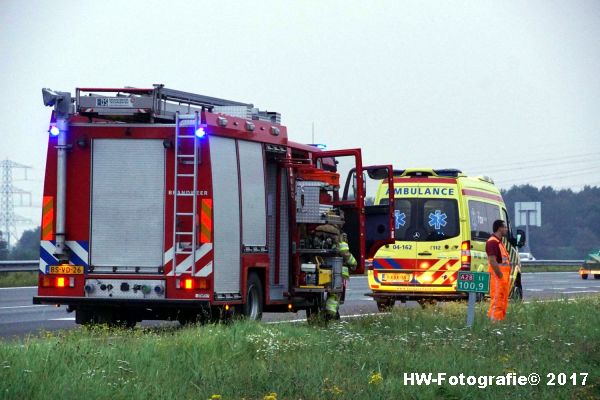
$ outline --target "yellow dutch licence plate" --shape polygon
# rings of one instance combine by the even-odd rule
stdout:
[[[385,273],[383,277],[383,280],[387,282],[407,282],[410,280],[411,274],[401,273]]]
[[[50,266],[49,269],[49,274],[83,274],[84,272],[84,267],[82,266],[66,265],[58,265],[56,266]]]

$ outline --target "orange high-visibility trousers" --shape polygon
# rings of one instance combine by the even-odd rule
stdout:
[[[500,269],[503,275],[502,279],[499,279],[491,267],[489,268],[490,278],[490,307],[488,313],[490,320],[495,321],[500,321],[504,319],[507,311],[510,286],[510,267],[500,266]]]

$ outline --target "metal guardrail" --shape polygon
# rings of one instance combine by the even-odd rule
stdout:
[[[540,267],[545,266],[579,266],[583,264],[585,260],[539,260],[527,261],[521,260],[522,266]]]
[[[11,260],[9,261],[0,261],[0,272],[30,272],[37,271],[39,267],[39,260]]]

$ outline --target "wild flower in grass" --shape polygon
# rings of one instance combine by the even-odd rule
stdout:
[[[213,394],[209,400],[221,400],[222,396],[219,394]]]
[[[383,380],[382,374],[379,372],[373,372],[369,380],[369,385],[376,385],[380,384]]]
[[[263,397],[263,400],[277,400],[277,393],[273,392],[271,392]]]

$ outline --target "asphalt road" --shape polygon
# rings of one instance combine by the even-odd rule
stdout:
[[[42,330],[72,329],[78,326],[74,323],[74,313],[66,313],[66,307],[60,307],[32,304],[32,297],[36,294],[37,287],[26,287],[22,288],[0,288],[0,337],[6,338],[19,337],[24,337],[29,334],[35,334]],[[562,298],[574,298],[578,296],[600,293],[600,280],[590,279],[582,280],[577,272],[539,272],[539,273],[523,273],[524,300],[529,301]],[[363,295],[369,292],[366,277],[351,277],[347,295],[346,302],[341,308],[340,312],[343,317],[373,313],[377,313],[376,305],[372,299]],[[266,322],[301,320],[305,318],[304,312],[281,314],[265,313],[262,320]],[[178,324],[173,322],[143,321],[142,326],[154,326],[164,324]],[[404,304],[397,303],[396,307],[416,307],[415,301]]]

